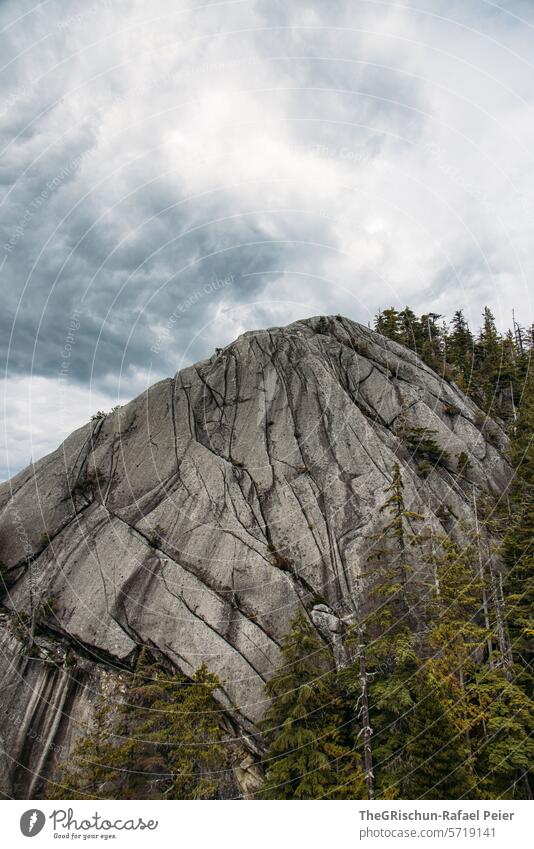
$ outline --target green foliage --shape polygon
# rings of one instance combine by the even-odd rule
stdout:
[[[467,454],[463,451],[458,454],[457,463],[457,471],[459,475],[467,476],[472,469],[472,464]]]
[[[87,501],[91,501],[103,488],[105,481],[105,474],[99,468],[90,468],[87,465],[74,484],[71,491],[72,497],[81,496]]]
[[[477,554],[474,540],[471,545],[464,545],[460,548],[453,540],[446,536],[437,539],[438,551],[428,557],[428,562],[433,564],[435,572],[435,589],[433,598],[432,621],[435,627],[451,626],[457,635],[462,638],[466,635],[480,637],[480,630],[474,621],[480,608],[482,585],[480,577],[475,570]]]
[[[266,685],[266,693],[272,702],[265,715],[263,726],[269,745],[264,762],[266,775],[261,797],[268,799],[365,798],[363,773],[359,759],[348,740],[342,699],[337,685],[330,654],[303,613],[300,613],[292,623],[291,629],[282,645],[283,664]]]
[[[471,533],[471,542],[458,547],[447,535],[419,539],[419,552],[429,565],[427,592],[420,583],[413,587],[410,566],[416,536],[408,531],[410,514],[405,507],[400,469],[395,469],[382,511],[387,517],[381,535],[373,537],[369,598],[376,604],[365,619],[366,642],[365,653],[369,682],[368,695],[376,798],[526,798],[530,796],[528,764],[532,762],[532,732],[534,728],[532,703],[517,682],[510,679],[503,655],[496,649],[504,635],[499,634],[496,593],[481,572],[480,534]],[[346,690],[356,692],[360,682],[357,662],[340,673]],[[483,614],[485,597],[491,600],[486,623]],[[494,555],[484,549],[483,557]]]
[[[476,760],[476,770],[482,798],[531,798],[532,768],[534,761],[534,704],[516,683],[508,681],[501,671],[482,668],[468,687],[467,697],[476,708],[473,714],[475,718],[471,732]]]
[[[494,316],[489,308],[485,306],[483,314],[483,324],[479,334],[475,351],[475,361],[478,365],[477,374],[477,394],[483,408],[489,412],[495,412],[498,405],[497,396],[498,385],[501,378],[501,370],[503,355],[502,341],[496,329]]]
[[[370,538],[361,621],[357,622],[358,644],[346,639],[349,662],[336,672],[330,652],[302,611],[282,644],[282,664],[265,687],[270,704],[262,726],[268,748],[264,758],[265,781],[259,797],[289,799],[365,799],[371,792],[366,754],[372,748],[372,789],[376,798],[492,798],[519,799],[532,797],[534,656],[534,594],[532,541],[534,532],[534,381],[530,364],[534,334],[514,323],[513,332],[499,333],[490,309],[485,308],[480,332],[474,334],[460,309],[447,326],[435,312],[418,316],[408,307],[400,311],[390,307],[375,317],[376,330],[416,352],[430,368],[459,385],[480,407],[473,420],[487,441],[500,448],[503,426],[512,436],[510,456],[515,472],[506,515],[487,497],[487,510],[479,504],[478,519],[502,534],[501,556],[505,568],[502,599],[489,545],[481,554],[478,528],[461,547],[447,536],[417,536],[418,515],[407,509],[400,465],[395,464],[380,512],[380,532]],[[220,798],[234,795],[227,750],[213,694],[220,682],[202,666],[191,681],[168,673],[144,650],[135,672],[126,677],[124,704],[116,709],[103,701],[97,708],[91,733],[79,740],[69,763],[63,766],[62,785],[51,791],[58,798]],[[472,466],[465,451],[452,460],[437,442],[435,431],[400,423],[398,434],[412,454],[422,477],[441,464],[468,480]],[[99,471],[86,471],[72,492],[91,501],[104,481]],[[285,552],[268,545],[274,566],[291,573],[293,565]],[[456,405],[444,400],[440,408],[452,427],[460,411]],[[334,323],[326,317],[317,322],[317,333],[331,333]],[[148,541],[159,547],[165,532],[157,525]],[[23,612],[13,627],[28,630],[29,619]],[[503,650],[510,635],[514,663]],[[39,616],[53,614],[53,603],[37,611]],[[314,604],[325,601],[309,592]],[[499,416],[499,429],[488,417]],[[365,343],[354,343],[365,354]]]
[[[415,694],[415,706],[411,716],[410,727],[410,738],[406,748],[406,770],[402,782],[402,798],[417,799],[454,799],[469,798],[474,789],[475,779],[469,765],[469,751],[464,737],[447,708],[443,685],[431,674],[423,671],[418,673]]]
[[[48,798],[75,799],[83,798],[126,799],[212,799],[231,795],[231,775],[227,752],[220,724],[220,710],[213,698],[213,693],[220,685],[219,680],[202,665],[189,682],[179,674],[169,674],[143,649],[134,673],[128,676],[123,702],[116,710],[104,701],[96,708],[92,730],[77,743],[68,763],[64,764],[58,783],[50,786]]]
[[[47,531],[45,531],[40,535],[39,542],[39,548],[44,549],[50,542],[50,537]]]
[[[496,328],[494,316],[488,308],[484,308],[481,330],[475,338],[461,310],[457,310],[449,324],[439,324],[440,316],[434,313],[418,316],[408,307],[399,312],[392,307],[378,313],[375,319],[375,327],[378,332],[416,352],[426,364],[447,380],[452,380],[482,408],[493,416],[497,416],[511,427],[516,409],[520,404],[523,387],[528,372],[532,349],[532,330],[528,333],[515,322],[513,330],[501,335]]]
[[[417,465],[417,471],[420,477],[425,478],[430,474],[434,467],[427,459],[422,459],[424,460],[419,461]]]
[[[484,309],[482,330],[475,337],[461,311],[456,312],[450,325],[440,325],[436,313],[418,317],[408,307],[400,312],[392,308],[382,311],[375,320],[376,330],[417,352],[430,367],[459,384],[488,415],[475,413],[475,423],[488,442],[501,449],[502,434],[488,416],[496,414],[512,436],[511,458],[517,471],[509,495],[509,515],[498,514],[493,500],[477,498],[478,519],[495,533],[503,529],[502,559],[507,570],[500,598],[499,569],[490,541],[484,543],[478,527],[461,547],[446,535],[417,537],[412,524],[420,518],[406,510],[401,469],[396,465],[380,513],[384,518],[381,532],[371,537],[366,578],[366,618],[358,624],[359,643],[356,659],[334,674],[326,651],[313,631],[302,626],[301,649],[273,679],[273,690],[282,700],[273,699],[271,721],[283,730],[271,737],[271,770],[265,793],[286,798],[324,796],[326,785],[336,786],[318,739],[327,740],[333,727],[324,704],[335,706],[338,693],[354,712],[345,723],[352,730],[362,799],[367,794],[362,782],[363,738],[370,740],[375,798],[532,798],[532,778],[528,772],[533,759],[533,611],[534,453],[534,380],[528,375],[534,336],[514,323],[514,333],[499,334],[491,310]],[[420,474],[427,475],[437,463],[469,479],[472,466],[468,455],[461,451],[453,461],[438,443],[433,430],[400,424],[399,435],[416,460]],[[296,697],[304,681],[321,681],[326,689],[304,687],[304,698]],[[460,413],[456,405],[444,401],[443,414],[453,418]],[[419,560],[426,561],[425,579],[414,568],[416,544]],[[317,783],[300,783],[304,773],[319,776]],[[514,665],[509,661],[508,630],[512,641]],[[361,707],[366,696],[365,725]],[[292,661],[297,672],[291,678]]]
[[[376,640],[371,642],[367,655],[371,681],[369,692],[371,715],[373,758],[376,768],[376,785],[379,798],[397,798],[401,796],[402,780],[406,770],[407,750],[410,734],[412,713],[415,705],[414,682],[419,662],[415,644],[415,637],[410,632],[405,623],[401,623],[392,634],[392,629]]]
[[[275,567],[280,569],[283,571],[292,572],[293,562],[287,555],[284,550],[276,550],[273,545],[272,550],[272,562]]]
[[[60,771],[58,782],[49,782],[46,795],[47,799],[80,799],[117,798],[113,793],[112,789],[115,776],[108,764],[113,745],[113,739],[110,706],[103,702],[96,707],[93,716],[91,726],[87,734],[82,734],[75,746],[68,763],[64,764]]]
[[[452,366],[455,379],[461,389],[469,394],[471,386],[474,361],[474,338],[461,309],[454,313],[447,340],[447,360]]]
[[[532,703],[515,681],[510,680],[502,657],[494,650],[491,657],[486,653],[486,644],[499,641],[494,618],[489,616],[489,630],[481,621],[483,592],[488,589],[478,571],[477,563],[479,538],[473,536],[473,543],[460,549],[446,536],[439,540],[439,552],[433,557],[436,579],[436,586],[429,617],[430,626],[425,642],[425,652],[431,656],[426,665],[442,688],[442,701],[460,736],[466,742],[467,750],[465,757],[476,780],[477,792],[484,798],[526,798],[530,794],[528,772],[532,759],[532,732],[534,728],[534,713]]]
[[[397,462],[394,466],[393,471],[391,484],[387,486],[384,492],[388,496],[385,502],[380,508],[380,513],[390,512],[390,521],[384,526],[384,535],[391,531],[396,539],[400,549],[403,550],[405,545],[404,522],[406,512],[403,495],[404,485],[400,466]]]
[[[427,626],[424,644],[424,654],[429,656],[428,667],[443,686],[447,696],[450,712],[454,717],[458,728],[465,733],[469,733],[470,713],[465,692],[465,683],[474,673],[476,662],[486,644],[489,634],[479,622],[483,584],[476,570],[477,555],[475,545],[459,547],[447,536],[441,536],[427,559],[434,573],[433,591],[428,609]]]
[[[321,316],[317,324],[317,332],[320,334],[326,335],[330,332],[331,328],[331,320],[325,316]]]
[[[444,402],[443,408],[445,413],[449,416],[454,417],[460,414],[460,408],[456,405],[449,402]]]
[[[385,488],[386,499],[380,510],[385,520],[381,533],[372,538],[373,543],[367,562],[371,587],[369,595],[373,605],[365,621],[366,643],[366,664],[370,679],[369,696],[372,737],[373,761],[381,766],[376,771],[376,789],[382,798],[396,798],[400,795],[401,779],[405,769],[406,747],[409,737],[410,715],[414,705],[413,682],[418,666],[418,656],[416,646],[416,623],[418,608],[418,594],[412,580],[413,567],[411,557],[415,543],[415,536],[411,530],[411,524],[423,518],[405,507],[404,486],[399,464],[394,465],[391,484]],[[352,675],[359,675],[355,664]]]
[[[375,330],[376,330],[383,335],[395,341],[401,342],[402,340],[399,313],[392,307],[379,312],[375,319]]]
[[[403,422],[398,429],[398,436],[405,444],[413,456],[420,461],[420,464],[425,463],[432,466],[438,465],[447,466],[451,466],[451,461],[448,453],[438,445],[434,437],[435,431],[427,428],[415,426],[409,426]]]
[[[407,306],[400,312],[391,307],[378,313],[375,319],[375,329],[385,336],[415,351],[431,367],[445,376],[444,371],[446,364],[444,360],[445,348],[445,341],[443,329],[437,322],[442,317],[435,313],[426,314],[419,317]]]
[[[511,515],[507,520],[502,549],[502,557],[508,570],[504,586],[507,602],[507,622],[511,638],[513,652],[523,669],[522,678],[531,696],[534,691],[534,475],[534,378],[531,374],[526,384],[523,400],[512,438],[511,457],[515,470],[515,474],[510,494]]]
[[[46,620],[55,615],[58,609],[58,599],[53,596],[48,596],[41,599],[36,610],[36,621]]]
[[[150,546],[154,548],[160,548],[164,539],[165,535],[165,530],[160,524],[156,524],[152,529],[148,537],[148,541]]]
[[[30,635],[30,616],[26,611],[22,610],[20,611],[15,611],[13,616],[10,617],[8,621],[8,628],[20,642],[27,643]]]
[[[410,556],[415,539],[410,524],[419,521],[424,517],[407,509],[404,500],[404,487],[400,465],[396,463],[393,469],[391,482],[384,490],[386,499],[379,511],[385,518],[381,532],[373,537],[367,560],[371,587],[370,597],[375,604],[366,621],[366,627],[373,638],[372,658],[383,663],[390,652],[395,653],[395,639],[398,635],[403,641],[412,633],[414,624],[413,615],[417,607],[417,600],[411,580],[413,569]]]

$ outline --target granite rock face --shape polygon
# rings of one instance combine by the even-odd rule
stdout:
[[[407,506],[423,517],[417,529],[461,537],[473,523],[475,494],[502,492],[510,478],[505,436],[495,422],[481,431],[482,413],[454,385],[440,378],[411,351],[348,319],[321,317],[283,327],[246,333],[214,356],[160,382],[127,405],[73,433],[58,450],[0,486],[0,559],[7,569],[8,592],[4,596],[0,661],[0,792],[23,797],[38,793],[40,779],[53,771],[55,747],[67,752],[82,720],[104,686],[113,691],[114,671],[133,663],[140,644],[150,645],[167,661],[189,676],[204,661],[224,684],[217,697],[252,754],[260,746],[257,724],[266,707],[263,684],[280,662],[280,644],[298,607],[303,606],[339,664],[344,662],[343,629],[366,609],[364,569],[368,540],[382,521],[379,511],[396,462],[401,466]],[[429,428],[444,455],[423,477],[400,431],[407,427]],[[37,657],[26,658],[23,631],[34,610],[37,623]],[[73,677],[64,658],[73,654],[84,659]],[[458,455],[469,458],[468,472],[458,473]],[[34,741],[20,729],[42,729]],[[14,734],[12,712],[23,723]]]

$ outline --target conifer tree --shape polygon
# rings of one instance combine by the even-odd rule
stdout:
[[[383,335],[395,341],[400,341],[401,337],[399,322],[399,312],[392,307],[391,307],[378,313],[375,319],[375,329]]]
[[[271,703],[262,726],[269,747],[264,760],[266,779],[259,797],[287,799],[400,798],[532,798],[534,658],[534,551],[534,383],[531,366],[534,329],[524,330],[514,321],[514,330],[501,337],[490,309],[485,307],[482,328],[475,340],[461,309],[454,314],[449,330],[434,312],[419,317],[407,306],[401,311],[386,309],[374,319],[377,331],[417,352],[433,370],[451,375],[488,413],[497,412],[512,435],[511,458],[515,469],[501,551],[505,568],[502,588],[499,570],[488,569],[492,551],[483,562],[472,543],[460,547],[448,537],[439,538],[428,559],[434,572],[428,587],[414,570],[414,525],[421,517],[406,508],[401,467],[395,464],[380,513],[382,528],[374,538],[368,562],[369,614],[354,627],[358,642],[348,666],[335,672],[331,654],[303,612],[296,617],[282,646],[283,664],[265,687]],[[220,682],[202,666],[191,680],[165,670],[145,648],[134,673],[125,675],[124,704],[117,709],[102,701],[97,707],[91,732],[79,740],[55,787],[50,785],[49,798],[195,798],[225,798],[235,793],[214,693]],[[398,433],[424,469],[435,463],[451,464],[429,429],[404,426]],[[468,463],[463,452],[454,466],[467,477]],[[510,633],[514,664],[504,657]]]
[[[394,635],[392,647],[385,650],[387,635],[370,642],[368,651],[370,675],[369,697],[371,726],[373,730],[372,743],[374,775],[378,798],[401,798],[402,779],[406,769],[406,746],[409,739],[412,712],[415,704],[414,683],[420,661],[416,649],[415,636],[400,628],[398,633]]]
[[[485,307],[483,314],[483,324],[479,334],[475,351],[475,365],[477,392],[476,399],[487,413],[493,414],[496,412],[497,396],[496,392],[498,383],[501,364],[501,340],[495,324],[495,318],[489,307]]]
[[[367,667],[370,676],[369,697],[372,737],[373,761],[376,767],[376,783],[380,795],[392,799],[400,794],[400,782],[404,767],[405,749],[413,701],[413,683],[418,664],[416,645],[417,625],[417,594],[413,589],[413,569],[410,556],[412,537],[408,523],[423,518],[406,508],[401,470],[398,462],[393,469],[391,484],[385,488],[386,499],[379,511],[387,518],[380,534],[374,537],[368,564],[372,571],[370,596],[375,605],[365,621]]]
[[[375,796],[375,778],[373,762],[372,730],[369,702],[369,677],[367,667],[365,626],[361,623],[356,627],[350,629],[347,639],[347,647],[352,657],[352,662],[340,668],[336,674],[336,682],[346,704],[354,706],[350,718],[353,737],[358,744],[357,749],[361,751],[366,790],[366,798],[372,800]]]
[[[215,701],[213,695],[215,690],[219,688],[221,683],[217,676],[209,672],[206,666],[202,665],[193,676],[191,684],[186,687],[181,707],[181,716],[175,718],[176,734],[167,725],[163,739],[170,748],[169,763],[173,777],[172,798],[187,799],[205,799],[226,798],[234,790],[232,774],[227,749],[221,724],[221,710]],[[173,746],[174,739],[180,739],[180,746]]]
[[[415,693],[415,708],[411,715],[410,730],[410,738],[406,747],[406,771],[402,781],[403,798],[418,799],[452,799],[469,798],[474,790],[474,778],[469,768],[468,750],[463,735],[457,728],[447,707],[442,685],[431,673],[420,671],[417,677],[417,685]]]
[[[514,323],[514,335],[516,351],[516,365],[515,388],[514,402],[517,410],[522,403],[523,391],[532,369],[532,361],[534,349],[534,325],[527,330]]]
[[[442,317],[436,313],[429,313],[421,316],[421,324],[424,329],[424,336],[420,354],[425,362],[438,373],[444,373],[444,363],[445,347],[442,329],[438,324],[438,320]]]
[[[139,782],[145,787],[153,784],[156,797],[182,799],[204,799],[217,798],[228,784],[229,770],[220,724],[220,710],[212,697],[221,682],[202,665],[189,682],[181,676],[169,676],[148,659],[140,665],[137,685],[131,688],[132,699],[127,701],[123,709],[123,720],[120,729],[124,741],[113,750],[113,762],[119,770],[126,761],[131,771],[127,791],[134,798],[138,798]]]
[[[208,799],[229,795],[230,769],[219,720],[220,712],[213,698],[213,692],[221,683],[202,665],[190,682],[179,674],[169,674],[143,648],[135,672],[128,676],[122,705],[116,710],[104,702],[97,707],[93,731],[78,742],[68,763],[64,765],[57,787],[49,792],[49,798]]]
[[[375,317],[374,328],[385,336],[404,345],[418,354],[428,366],[449,380],[454,379],[462,390],[476,401],[484,411],[502,418],[505,423],[513,421],[520,401],[523,384],[527,376],[534,338],[532,328],[525,330],[513,319],[513,328],[502,337],[496,327],[494,315],[488,307],[484,308],[482,326],[475,340],[462,310],[456,310],[450,323],[437,323],[441,316],[435,312],[417,316],[408,305],[400,312],[391,307],[378,313]]]
[[[109,757],[113,742],[111,706],[102,701],[95,709],[89,733],[83,733],[75,745],[68,762],[63,764],[56,781],[49,781],[46,795],[47,799],[85,799],[116,798],[112,790],[115,774],[109,765]]]
[[[468,689],[474,720],[471,732],[475,768],[481,796],[487,798],[531,799],[533,786],[534,742],[534,703],[515,682],[508,681],[502,669],[490,669],[486,666],[481,666]]]
[[[266,693],[272,701],[263,721],[263,728],[269,742],[269,747],[264,763],[266,774],[264,786],[260,796],[269,799],[365,798],[365,784],[360,759],[346,739],[348,724],[344,715],[343,704],[337,687],[330,654],[303,613],[297,615],[282,646],[283,664],[266,685]]]
[[[477,557],[474,545],[465,545],[461,548],[447,536],[443,536],[438,539],[439,553],[434,552],[429,559],[434,563],[437,584],[432,603],[430,620],[431,624],[428,639],[429,643],[447,663],[451,663],[451,669],[460,662],[467,664],[469,657],[484,645],[487,634],[482,624],[478,620],[480,615],[483,580],[477,570]]]
[[[495,318],[490,308],[486,306],[483,312],[483,322],[479,337],[479,341],[486,364],[492,364],[495,369],[498,369],[500,357],[500,337],[495,324]]]
[[[465,743],[465,764],[476,776],[477,785],[483,798],[528,798],[530,791],[528,771],[529,757],[531,763],[533,718],[532,704],[518,686],[509,679],[504,657],[496,655],[491,646],[496,639],[488,624],[479,623],[483,610],[484,577],[476,570],[475,544],[460,549],[449,539],[445,537],[440,540],[441,553],[436,556],[438,588],[432,603],[430,619],[431,628],[425,641],[426,668],[440,684],[443,705]],[[486,642],[490,647],[485,658],[482,650]]]
[[[152,657],[144,647],[138,659],[135,672],[128,677],[124,701],[119,707],[114,727],[116,736],[108,756],[108,764],[115,769],[114,784],[116,791],[126,798],[163,798],[171,777],[167,761],[168,750],[156,744],[152,737],[154,719],[164,724],[164,714],[159,711],[155,714],[156,705],[171,699],[180,703],[186,679],[179,675],[169,676]]]
[[[398,325],[399,341],[407,347],[417,353],[421,352],[423,343],[425,336],[424,330],[419,319],[410,307],[406,306],[398,315]]]
[[[477,558],[474,544],[460,548],[448,537],[442,536],[429,559],[433,564],[435,572],[435,587],[428,613],[428,622],[424,651],[428,657],[427,668],[442,687],[442,696],[459,732],[463,734],[469,749],[470,745],[470,733],[474,712],[467,696],[466,687],[474,674],[476,664],[485,646],[490,644],[491,635],[483,623],[479,622],[483,612],[484,581],[477,569]]]
[[[512,333],[509,329],[502,339],[501,346],[501,359],[497,385],[500,393],[500,405],[499,414],[506,420],[515,420],[516,416],[516,406],[520,399],[520,373],[518,357],[519,353]]]
[[[382,609],[377,612],[375,617],[389,619],[398,612],[408,617],[417,600],[410,595],[410,585],[413,568],[409,556],[412,540],[411,531],[406,529],[411,521],[421,520],[422,516],[406,508],[404,497],[404,485],[399,463],[394,464],[391,483],[385,488],[384,493],[387,497],[379,510],[380,515],[386,514],[386,521],[379,535],[375,536],[369,558],[369,562],[374,564],[375,582],[374,596],[383,600]],[[391,605],[399,610],[390,609]]]
[[[473,389],[472,384],[472,378],[474,347],[474,339],[462,310],[457,310],[454,314],[451,323],[451,329],[448,339],[447,358],[454,368],[455,380],[463,391],[471,394]]]
[[[398,436],[405,444],[414,459],[418,460],[418,473],[426,477],[434,466],[439,465],[450,467],[451,463],[451,459],[447,451],[440,447],[434,436],[435,431],[427,428],[416,426],[410,426],[401,420],[398,425],[397,432]]]
[[[510,496],[511,515],[508,521],[502,548],[502,556],[507,569],[504,585],[506,600],[506,616],[512,644],[513,654],[521,669],[521,678],[531,696],[534,692],[534,493],[534,379],[531,373],[525,387],[522,402],[512,438],[511,457],[515,471]]]

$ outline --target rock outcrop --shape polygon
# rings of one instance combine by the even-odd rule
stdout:
[[[407,505],[423,517],[423,528],[461,539],[473,522],[474,496],[485,491],[497,495],[509,481],[510,469],[503,455],[507,439],[496,423],[482,430],[483,415],[455,385],[442,379],[409,350],[348,319],[323,317],[245,334],[217,354],[158,383],[130,403],[76,431],[54,452],[0,486],[0,559],[5,563],[7,588],[2,607],[0,670],[0,789],[6,796],[35,796],[88,717],[100,693],[120,695],[120,670],[132,663],[142,643],[189,676],[204,661],[224,682],[217,697],[246,749],[242,763],[261,746],[256,726],[266,707],[264,683],[280,662],[280,644],[297,609],[304,605],[321,636],[331,645],[337,662],[344,663],[343,631],[366,608],[364,568],[368,540],[376,531],[395,462],[401,466]],[[416,455],[401,434],[409,427],[428,428],[444,454],[422,476]],[[37,622],[36,645],[28,658],[24,633],[33,616]],[[470,461],[459,472],[458,456]]]

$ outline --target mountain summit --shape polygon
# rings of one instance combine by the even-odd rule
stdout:
[[[283,327],[248,332],[210,358],[157,383],[133,401],[77,430],[54,452],[0,486],[0,553],[7,587],[1,609],[0,790],[8,796],[34,796],[72,746],[82,724],[89,721],[98,694],[120,701],[120,670],[132,666],[141,646],[149,646],[163,661],[190,678],[202,662],[223,682],[216,694],[227,722],[252,757],[261,747],[258,724],[267,706],[264,685],[280,662],[280,645],[296,612],[303,608],[340,665],[344,663],[344,633],[368,608],[369,542],[377,532],[388,487],[398,463],[413,535],[446,534],[461,544],[475,521],[476,498],[504,491],[512,473],[504,454],[507,438],[454,384],[438,376],[411,351],[360,324],[339,316],[311,318]],[[423,557],[411,564],[424,587],[429,567]]]

